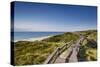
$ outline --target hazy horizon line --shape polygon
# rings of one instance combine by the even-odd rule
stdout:
[[[71,32],[82,31],[94,30],[98,30],[96,29],[89,29],[85,30],[81,30],[71,31],[10,31],[13,32]]]

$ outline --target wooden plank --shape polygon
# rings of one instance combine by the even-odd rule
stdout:
[[[69,44],[73,41],[71,39],[71,41],[66,44],[65,44],[62,46],[55,49],[50,56],[48,56],[47,60],[43,63],[46,64],[51,63],[51,61],[58,57],[60,54],[61,52],[62,54],[62,51],[66,49],[68,45]],[[66,48],[65,49],[65,47],[66,47]],[[63,50],[63,48],[64,48],[64,49]]]
[[[56,48],[52,53],[50,56],[48,56],[47,60],[43,63],[46,64],[50,63],[50,62],[55,55],[59,49],[60,48]]]

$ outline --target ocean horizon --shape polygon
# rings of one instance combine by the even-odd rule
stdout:
[[[56,35],[64,33],[65,32],[12,32],[10,33],[14,33],[14,41],[23,40],[25,39],[36,38],[48,36]]]

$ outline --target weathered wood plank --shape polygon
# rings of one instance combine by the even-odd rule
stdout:
[[[44,63],[44,64],[53,63],[58,56],[66,49],[72,44],[69,44],[73,41],[69,41],[71,42],[66,43],[62,46],[61,47],[57,47],[51,54],[52,55],[49,55],[45,62]],[[68,46],[68,47],[67,48],[67,46]]]

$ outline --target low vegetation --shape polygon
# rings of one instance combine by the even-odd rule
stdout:
[[[81,45],[80,51],[79,51],[78,55],[79,61],[96,61],[97,59],[97,31],[95,30],[91,30],[93,31],[88,31],[82,32],[80,33],[85,34],[83,35],[87,37],[83,40],[83,41]]]
[[[15,53],[14,56],[15,65],[23,65],[38,64],[42,64],[47,58],[54,50],[55,48],[61,46],[63,41],[66,42],[68,42],[72,40],[75,41],[79,38],[79,36],[73,33],[71,33],[67,32],[69,33],[59,34],[61,35],[56,35],[52,37],[45,39],[41,41],[30,42],[26,41],[21,41],[15,42],[14,49],[15,47],[14,52]]]
[[[32,42],[26,41],[19,41],[14,43],[14,61],[15,63],[13,64],[18,65],[24,65],[39,64],[43,64],[44,62],[47,58],[55,49],[56,48],[62,46],[62,42],[66,42],[66,43],[72,40],[75,42],[75,41],[79,39],[79,35],[75,34],[75,32],[71,32],[70,34],[70,32],[66,32],[66,33],[61,34],[50,37],[45,39],[41,41],[36,41]],[[97,32],[96,30],[93,30],[89,31],[82,31],[78,32],[80,33],[86,37],[83,41],[82,43],[81,41],[81,45],[78,55],[78,60],[81,61],[93,61],[97,60]]]

